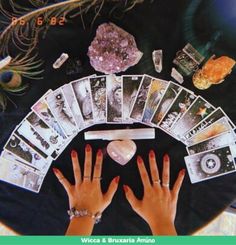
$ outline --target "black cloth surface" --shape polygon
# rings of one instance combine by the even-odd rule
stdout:
[[[95,73],[89,62],[87,55],[88,46],[94,38],[96,29],[99,24],[109,21],[113,22],[135,36],[138,47],[144,54],[140,62],[135,66],[128,69],[124,74],[142,74],[146,73],[167,80],[171,80],[170,74],[176,52],[184,47],[187,42],[203,48],[208,43],[207,54],[226,55],[235,58],[235,42],[236,36],[227,28],[218,5],[220,1],[187,1],[156,0],[151,2],[147,0],[142,4],[138,4],[131,10],[123,14],[118,10],[109,16],[108,12],[113,6],[105,5],[101,15],[97,17],[91,28],[89,22],[92,18],[85,17],[86,28],[83,29],[80,16],[62,27],[50,27],[45,39],[41,39],[39,43],[39,51],[44,61],[44,79],[37,81],[30,81],[31,86],[26,95],[18,98],[13,98],[18,107],[9,106],[6,112],[0,114],[0,142],[1,150],[15,127],[30,110],[31,106],[49,89],[55,89],[72,80]],[[95,226],[93,235],[140,235],[151,234],[149,227],[131,208],[124,195],[121,184],[129,184],[139,198],[142,198],[143,189],[135,160],[138,153],[143,157],[148,168],[147,160],[149,149],[156,150],[159,170],[162,171],[162,156],[167,152],[171,158],[171,178],[170,185],[172,186],[180,169],[185,168],[184,158],[187,154],[184,145],[160,130],[156,128],[156,139],[135,141],[137,145],[137,153],[127,165],[121,166],[105,155],[102,176],[102,189],[105,191],[113,177],[120,175],[121,179],[119,187],[110,206],[103,213],[102,222]],[[63,235],[67,228],[69,221],[67,213],[68,201],[66,193],[50,168],[39,194],[35,194],[2,182],[0,184],[0,220],[21,234],[30,235]],[[200,183],[192,185],[187,173],[179,197],[177,214],[175,222],[178,234],[184,235],[190,234],[209,222],[234,200],[236,192],[236,174],[232,174]],[[221,84],[200,92],[194,87],[190,78],[185,78],[184,86],[202,96],[216,107],[221,106],[232,120],[236,123],[235,98],[236,76],[235,71]],[[52,167],[58,167],[72,183],[74,182],[70,154],[71,150],[76,149],[79,153],[81,166],[83,170],[84,145],[90,143],[94,151],[100,148],[105,149],[108,143],[107,141],[85,141],[83,132],[80,132],[56,161],[52,163]],[[66,75],[66,64],[57,70],[52,69],[52,64],[62,52],[68,53],[70,57],[78,57],[82,61],[83,69],[78,75]],[[163,49],[164,58],[163,63],[163,70],[160,74],[156,73],[153,66],[151,54],[154,49]],[[140,124],[128,125],[108,125],[104,124],[91,127],[91,130],[98,129],[139,128],[144,126]],[[218,32],[221,36],[215,41]],[[233,1],[222,1],[225,3]]]

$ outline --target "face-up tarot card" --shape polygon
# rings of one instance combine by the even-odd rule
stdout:
[[[118,77],[114,75],[108,75],[107,78],[107,122],[110,123],[121,123],[122,121],[122,104],[123,104],[122,88],[121,77]]]
[[[122,82],[123,100],[123,122],[130,123],[134,122],[130,119],[130,117],[129,116],[131,112],[132,107],[133,107],[138,90],[139,87],[142,80],[143,76],[137,75],[124,75],[126,76],[122,76]]]
[[[76,134],[77,132],[77,126],[71,111],[68,105],[62,92],[61,88],[60,88],[56,90],[47,95],[46,96],[46,100],[52,113],[57,121],[64,131],[67,136],[69,137]]]
[[[153,78],[151,84],[148,94],[144,111],[142,121],[143,122],[148,124],[150,121],[155,111],[157,106],[161,99],[169,83],[167,81],[155,78]]]
[[[43,153],[50,157],[52,157],[54,160],[57,156],[57,153],[52,144],[46,141],[32,126],[27,120],[23,120],[16,128],[14,132],[17,136],[27,143],[38,152],[41,154]]]
[[[223,110],[219,107],[218,107],[208,116],[194,127],[189,131],[186,133],[181,137],[181,141],[183,141],[183,142],[192,137],[199,132],[205,128],[209,126],[223,117],[227,117],[227,116]],[[228,118],[228,120],[233,130],[235,127],[232,121]]]
[[[45,99],[45,96],[44,96],[38,100],[31,108],[44,122],[54,130],[64,139],[68,138],[67,137],[66,135],[57,121],[53,115]]]
[[[194,101],[196,98],[196,96],[188,91],[184,89],[182,90],[181,90],[179,94],[173,102],[171,106],[169,108],[165,115],[162,119],[159,124],[159,127],[164,130],[171,132],[171,129],[173,125],[177,122],[188,109]]]
[[[106,76],[100,76],[96,77],[90,78],[90,82],[92,98],[92,104],[94,120],[95,123],[106,123],[107,116],[106,114],[107,112],[106,107],[107,103],[106,88]]]
[[[45,175],[41,175],[38,173],[33,171],[24,165],[19,163],[16,163],[12,161],[2,158],[0,158],[0,180],[2,180],[6,182],[25,189],[38,193],[39,192],[43,182],[44,178]]]
[[[227,118],[223,117],[209,126],[207,127],[184,142],[184,144],[189,145],[187,146],[191,145],[196,144],[200,142],[208,139],[215,136],[228,131],[232,129],[231,126],[228,121]]]
[[[4,148],[5,149],[13,154],[18,158],[22,160],[32,167],[38,169],[43,172],[46,165],[46,167],[51,164],[51,161],[47,160],[32,148],[26,144],[26,143],[16,136],[17,135],[12,134],[10,138],[6,144]]]
[[[77,126],[77,130],[79,131],[83,129],[84,127],[84,121],[78,104],[74,93],[71,84],[67,84],[61,87],[64,96],[73,116]]]
[[[191,182],[191,183],[195,183],[213,178],[231,173],[236,171],[235,163],[234,158],[235,157],[232,152],[231,147],[227,146],[225,147],[203,152],[185,157],[185,161],[190,178]]]
[[[89,77],[87,77],[77,80],[71,82],[72,87],[78,104],[83,118],[85,127],[91,126],[93,123],[94,118],[93,114],[92,105],[92,100],[90,84]]]
[[[166,90],[157,107],[155,111],[151,120],[151,122],[152,124],[157,126],[163,117],[174,100],[177,96],[180,91],[181,91],[182,87],[175,83],[171,82],[170,82]]]
[[[229,131],[225,133],[223,133],[221,134],[198,143],[194,145],[190,146],[186,148],[189,155],[196,154],[200,152],[202,152],[218,148],[223,147],[221,146],[231,145],[235,144],[236,140],[236,136],[233,131]]]
[[[134,104],[130,114],[130,118],[135,120],[138,121],[142,121],[143,114],[146,102],[150,88],[152,81],[153,78],[147,75],[144,75],[138,91],[136,96]]]
[[[213,112],[215,108],[208,102],[202,98],[203,97],[198,96],[194,103],[193,103],[181,118],[176,124],[174,124],[171,130],[171,133],[177,136],[177,138],[181,139],[182,134],[183,135],[191,129],[205,118],[212,112]]]

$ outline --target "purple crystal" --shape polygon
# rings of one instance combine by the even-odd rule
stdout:
[[[138,63],[141,58],[143,54],[137,48],[135,40],[133,36],[117,26],[112,23],[104,23],[98,27],[96,32],[96,36],[92,42],[88,50],[88,55],[90,59],[90,62],[96,71],[102,72],[106,74],[112,74],[127,70],[130,67]]]

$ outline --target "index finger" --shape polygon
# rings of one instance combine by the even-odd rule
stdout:
[[[81,171],[79,163],[78,156],[77,152],[74,150],[72,150],[71,155],[72,162],[74,175],[75,181],[76,184],[80,184],[81,182]]]

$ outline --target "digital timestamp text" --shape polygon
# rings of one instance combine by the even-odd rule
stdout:
[[[47,20],[46,20],[42,17],[37,17],[35,20],[35,22],[37,26],[41,26],[45,24],[48,24],[52,26],[60,25],[61,26],[65,25],[65,17],[51,17]],[[19,19],[15,17],[13,17],[12,20],[11,19],[13,25],[14,25],[18,24],[23,26],[27,24],[27,21],[23,19]]]

